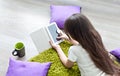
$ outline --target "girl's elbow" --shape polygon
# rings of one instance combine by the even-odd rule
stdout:
[[[66,68],[72,68],[72,66],[65,65]]]
[[[72,67],[74,64],[74,62],[71,62],[71,61],[67,59],[64,63],[63,63],[66,68],[72,68]]]
[[[73,66],[73,64],[65,64],[64,66],[67,68],[72,68]]]

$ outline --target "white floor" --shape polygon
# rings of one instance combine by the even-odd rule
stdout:
[[[120,47],[120,6],[120,1],[118,0],[63,0],[65,1],[59,0],[0,0],[0,76],[5,76],[6,71],[7,71],[9,59],[11,57],[16,58],[14,59],[18,59],[20,58],[14,57],[10,53],[14,50],[14,46],[16,42],[21,41],[25,44],[26,54],[27,55],[23,58],[19,59],[22,60],[27,60],[32,57],[38,54],[38,52],[36,48],[29,35],[33,30],[49,24],[50,15],[50,11],[49,8],[50,4],[70,5],[77,5],[82,6],[82,13],[84,13],[91,21],[95,27],[99,32],[101,35],[103,39],[103,41],[106,47],[106,49],[111,50]]]

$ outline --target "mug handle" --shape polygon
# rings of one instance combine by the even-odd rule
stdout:
[[[16,50],[15,49],[12,53],[12,55],[17,56],[18,54]],[[16,55],[15,53],[16,51]]]

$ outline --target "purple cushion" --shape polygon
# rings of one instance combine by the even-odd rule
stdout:
[[[120,48],[116,48],[118,49],[111,50],[110,53],[120,59]]]
[[[50,8],[51,14],[50,12],[51,16],[50,23],[55,22],[56,22],[59,28],[62,29],[64,28],[64,23],[66,19],[70,16],[75,13],[80,13],[81,7],[79,6],[61,6],[55,5],[51,5]]]
[[[46,76],[48,71],[51,64],[50,62],[46,63],[31,62],[26,62],[15,60],[11,58],[10,58],[8,70],[6,74],[6,76]]]

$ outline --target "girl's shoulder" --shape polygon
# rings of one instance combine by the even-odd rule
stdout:
[[[81,49],[82,48],[80,44],[76,44],[78,45],[73,45],[69,48],[72,49]]]
[[[80,45],[74,45],[70,47],[69,50],[70,51],[72,51],[74,53],[78,53],[87,54],[86,50]]]

